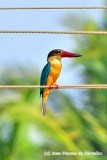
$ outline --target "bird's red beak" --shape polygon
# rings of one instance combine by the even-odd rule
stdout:
[[[66,51],[62,51],[61,56],[61,58],[67,57],[70,58],[80,57],[82,55],[73,53]]]

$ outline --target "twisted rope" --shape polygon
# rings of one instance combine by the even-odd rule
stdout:
[[[80,85],[64,85],[58,86],[58,89],[107,89],[107,84],[84,84]],[[50,86],[46,86],[34,85],[2,85],[1,84],[0,89],[31,89],[46,88],[50,88]],[[52,84],[51,88],[56,89],[56,86],[53,86]]]
[[[0,7],[0,10],[69,10],[73,9],[71,10],[78,9],[90,9],[88,10],[93,9],[107,9],[107,6],[93,6],[85,7],[87,6],[81,7],[83,6],[78,7],[74,6],[75,7]]]
[[[31,30],[33,31],[29,30],[0,30],[0,33],[3,34],[82,34],[86,35],[84,34],[91,35],[107,35],[107,31],[41,31]]]

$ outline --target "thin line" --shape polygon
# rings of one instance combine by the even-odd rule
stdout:
[[[83,84],[79,85],[64,85],[58,86],[58,89],[107,89],[107,84]],[[46,86],[34,85],[2,85],[1,84],[0,89],[32,89],[45,88],[49,88],[50,86]],[[51,86],[52,87],[50,88],[56,89],[56,86]]]
[[[84,6],[85,7],[81,6],[76,6],[78,7],[74,6],[72,7],[0,7],[0,10],[69,10],[73,9],[71,10],[78,9],[107,9],[107,6],[86,6],[88,7]]]
[[[45,31],[31,30],[0,30],[0,34],[82,34],[86,35],[84,34],[93,35],[107,35],[107,31]]]

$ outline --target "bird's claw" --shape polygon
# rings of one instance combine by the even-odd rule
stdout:
[[[49,89],[54,89],[52,88],[57,89],[59,88],[59,85],[55,84],[54,86],[56,87],[54,87],[51,85],[49,85]]]
[[[49,89],[52,89],[53,88],[52,85],[49,85]]]
[[[58,89],[59,87],[60,86],[56,84],[55,87],[55,89]]]

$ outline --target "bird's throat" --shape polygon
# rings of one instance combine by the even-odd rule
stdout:
[[[51,64],[51,73],[49,74],[51,74],[57,78],[59,77],[61,70],[62,67],[61,58],[60,58],[56,56],[52,56],[54,57],[50,57],[48,60]]]
[[[52,64],[50,65],[56,68],[61,68],[62,67],[61,58],[58,56],[53,56],[49,58],[48,61],[49,62]]]

